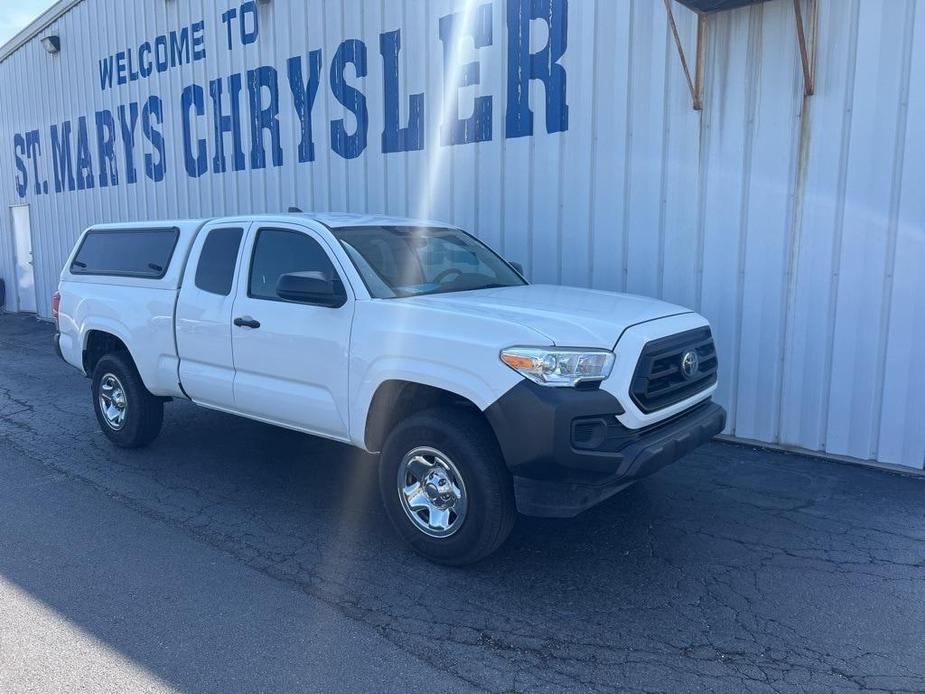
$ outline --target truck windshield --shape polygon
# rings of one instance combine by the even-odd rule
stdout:
[[[372,226],[332,229],[333,233],[343,246],[358,270],[372,296],[376,298],[392,298],[522,285],[527,284],[517,272],[485,245],[466,233],[456,229],[409,227]]]

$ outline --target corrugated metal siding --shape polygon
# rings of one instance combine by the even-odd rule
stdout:
[[[370,211],[443,218],[475,231],[514,260],[523,261],[532,280],[637,292],[695,307],[712,321],[723,360],[718,399],[729,408],[729,432],[737,437],[921,468],[925,459],[925,370],[918,355],[925,338],[925,18],[917,0],[821,0],[816,95],[804,101],[792,2],[777,1],[709,16],[704,112],[694,112],[661,4],[650,0],[570,0],[568,16],[568,132],[546,134],[543,87],[530,84],[536,136],[504,140],[507,69],[506,2],[493,0],[493,43],[476,54],[466,42],[461,57],[482,62],[482,83],[460,97],[460,114],[470,113],[475,95],[493,95],[493,141],[453,147],[440,146],[439,129],[444,57],[438,31],[440,17],[466,8],[463,0],[275,0],[262,9],[259,43],[228,52],[218,9],[208,2],[125,3],[120,0],[84,0],[49,29],[62,36],[63,53],[52,58],[34,39],[0,64],[2,131],[8,139],[0,154],[6,201],[16,204],[11,134],[40,127],[47,162],[48,125],[157,93],[165,100],[168,179],[155,185],[140,173],[137,185],[37,197],[30,189],[40,311],[46,316],[59,269],[82,226],[101,221],[284,210],[291,204],[318,210]],[[179,99],[183,86],[263,65],[279,69],[284,167],[189,179],[183,168]],[[205,17],[208,60],[108,91],[99,91],[97,58]],[[367,44],[369,75],[356,81],[369,103],[369,146],[361,157],[348,161],[330,152],[330,119],[354,119],[332,96],[327,82],[331,58],[341,40],[357,37]],[[383,86],[378,34],[401,28],[401,122],[406,120],[409,94],[426,92],[426,150],[381,155]],[[287,58],[322,49],[322,81],[313,117],[316,162],[295,163],[298,133],[284,73]],[[9,213],[0,220],[0,276],[12,280]],[[678,30],[690,52],[697,41],[695,16],[677,7]],[[545,45],[545,33],[532,32],[533,51]]]

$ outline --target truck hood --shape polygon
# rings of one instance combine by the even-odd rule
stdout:
[[[621,335],[628,327],[663,317],[691,313],[689,309],[646,297],[588,289],[550,285],[526,285],[520,286],[413,297],[402,300],[432,308],[496,318],[520,324],[541,334],[558,346],[612,349]]]

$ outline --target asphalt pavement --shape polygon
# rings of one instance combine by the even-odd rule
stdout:
[[[722,443],[708,446],[573,520],[519,519],[511,539],[495,556],[466,569],[437,568],[407,550],[391,531],[376,494],[375,460],[347,447],[175,402],[168,405],[163,434],[148,450],[126,452],[113,448],[98,430],[90,405],[89,382],[58,359],[51,350],[51,326],[26,317],[0,317],[0,692],[147,691],[221,692],[234,691],[643,691],[648,692],[925,691],[925,478]]]

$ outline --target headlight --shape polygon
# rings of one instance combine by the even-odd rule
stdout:
[[[502,351],[499,356],[504,363],[527,378],[541,385],[560,387],[572,387],[581,382],[605,380],[610,374],[614,363],[614,353],[604,350],[582,350],[553,348],[511,347]]]

